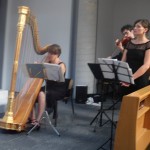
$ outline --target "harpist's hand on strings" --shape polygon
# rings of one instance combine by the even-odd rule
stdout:
[[[120,82],[121,86],[128,87],[130,86],[130,83],[122,82]]]

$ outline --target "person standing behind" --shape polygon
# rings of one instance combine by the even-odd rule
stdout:
[[[133,26],[129,24],[128,24],[126,25],[125,25],[121,28],[122,40],[117,39],[115,42],[116,45],[118,50],[119,50],[119,53],[116,55],[111,57],[114,59],[121,60],[122,58],[123,52],[126,45],[128,41],[134,38],[133,30]],[[113,53],[112,55],[114,55]]]
[[[120,86],[124,87],[123,94],[124,95],[131,93],[144,87],[148,85],[149,85],[149,74],[148,70],[150,67],[150,41],[148,38],[148,33],[150,29],[150,24],[148,20],[146,19],[140,19],[136,21],[135,20],[133,31],[135,38],[128,42],[126,46],[123,54],[122,61],[124,61],[128,63],[130,68],[132,69],[133,74],[133,78],[135,82],[135,84],[133,85],[126,83],[122,82]]]

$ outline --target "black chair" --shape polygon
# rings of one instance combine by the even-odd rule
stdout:
[[[73,94],[73,80],[69,78],[67,78],[65,79],[66,87],[66,92],[65,97],[62,99],[63,103],[64,101],[66,105],[70,99],[71,103],[73,116],[74,114],[74,109]],[[55,121],[54,125],[57,126],[58,111],[58,103],[57,100],[54,106],[53,119],[55,119]]]

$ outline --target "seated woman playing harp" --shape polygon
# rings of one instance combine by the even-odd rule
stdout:
[[[32,126],[37,125],[37,130],[40,126],[39,122],[40,122],[42,116],[45,109],[45,107],[51,109],[49,108],[53,109],[57,101],[57,100],[61,100],[65,95],[66,88],[65,86],[65,82],[59,82],[48,80],[46,82],[46,94],[45,91],[45,86],[41,88],[40,92],[39,92],[37,100],[38,104],[38,110],[37,119],[35,116],[35,107],[33,110],[31,114],[31,122]],[[61,55],[61,49],[59,45],[55,44],[52,45],[48,47],[48,53],[46,57],[46,62],[48,63],[60,65],[61,68],[64,75],[65,76],[66,71],[66,67],[64,63],[64,62],[61,61],[59,56]],[[54,117],[56,117],[55,115]]]

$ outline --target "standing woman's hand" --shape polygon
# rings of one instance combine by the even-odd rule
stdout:
[[[121,86],[128,87],[130,86],[130,83],[122,82],[120,82]]]

